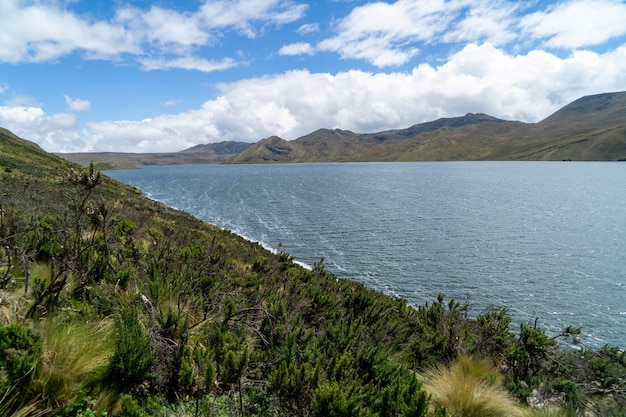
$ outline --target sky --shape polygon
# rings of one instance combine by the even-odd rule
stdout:
[[[484,113],[504,119],[536,123],[580,96],[626,90],[626,1],[608,0],[414,0],[380,1],[334,0],[325,1],[267,0],[0,0],[0,126],[36,143],[48,152],[175,152],[197,145],[229,140],[253,143],[274,134],[290,141],[320,128],[345,129],[360,133],[371,133],[469,113]]]

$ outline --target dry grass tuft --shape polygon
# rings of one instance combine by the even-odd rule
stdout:
[[[92,324],[87,322],[65,321],[59,317],[48,319],[41,323],[40,331],[43,343],[35,377],[33,381],[33,390],[52,406],[63,406],[72,402],[81,390],[100,377],[105,370],[113,350],[113,346],[110,335],[112,325],[107,322]]]
[[[449,367],[442,367],[434,368],[421,375],[424,388],[431,396],[432,403],[436,406],[445,407],[447,415],[457,417],[523,417],[528,414],[528,410],[517,402],[501,385],[501,377],[489,362],[482,360],[477,360],[462,356],[458,361]]]

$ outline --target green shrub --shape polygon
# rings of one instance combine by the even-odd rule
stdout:
[[[120,397],[121,410],[118,417],[148,417],[148,415],[144,412],[142,408],[136,400],[129,395],[125,394]]]
[[[340,387],[338,383],[333,381],[321,384],[315,392],[312,400],[311,407],[312,410],[311,415],[314,417],[360,417],[365,415],[365,411],[359,407],[359,402],[355,396],[346,395],[348,390],[344,387]]]
[[[118,385],[120,389],[133,387],[147,380],[151,380],[151,369],[156,359],[156,357],[151,348],[151,336],[144,328],[139,320],[139,316],[135,308],[131,306],[122,307],[115,321],[115,349],[110,361],[108,369],[108,376],[111,383]]]
[[[29,393],[36,363],[42,345],[39,337],[31,330],[19,324],[13,324],[9,326],[0,326],[0,410],[4,407],[9,415],[11,410],[15,411],[18,406],[30,403]]]

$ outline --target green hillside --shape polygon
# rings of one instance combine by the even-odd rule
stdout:
[[[8,132],[0,130],[0,417],[17,416],[412,416],[565,416],[586,415],[623,416],[626,411],[626,353],[614,346],[596,351],[561,349],[556,340],[570,341],[579,331],[569,327],[560,335],[545,335],[539,323],[512,325],[506,309],[494,308],[469,318],[467,305],[440,297],[425,305],[413,307],[400,300],[367,289],[361,284],[341,279],[325,271],[322,260],[311,271],[298,266],[287,253],[272,254],[256,244],[141,196],[141,191],[114,181],[95,170],[74,165]]]
[[[338,129],[320,129],[290,142],[273,135],[254,144],[238,142],[225,142],[200,145],[178,152],[133,154],[109,152],[58,154],[66,159],[84,166],[92,162],[100,169],[133,168],[145,165],[167,165],[223,163],[267,163],[312,162],[493,160],[592,160],[605,161],[626,160],[626,91],[582,97],[537,124],[502,120],[483,114],[467,114],[461,117],[443,118],[401,129],[372,133],[359,133]]]
[[[284,152],[274,153],[277,137],[262,140],[229,160],[230,163],[244,163],[374,161],[430,161],[477,160],[626,160],[626,92],[595,95],[584,97],[568,105],[539,123],[532,124],[503,120],[480,114],[468,114],[462,117],[440,119],[435,121],[416,125],[405,129],[368,134],[357,134],[350,132],[321,130],[289,142],[281,140]]]

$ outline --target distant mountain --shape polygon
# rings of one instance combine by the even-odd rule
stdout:
[[[527,123],[503,120],[488,115],[469,113],[462,117],[444,118],[401,129],[370,133],[356,133],[346,130],[320,129],[292,141],[273,136],[253,144],[238,142],[223,142],[196,146],[177,153],[142,154],[102,153],[58,154],[69,160],[84,165],[92,161],[101,169],[150,165],[197,164],[210,163],[271,163],[304,162],[379,161],[505,160],[626,160],[626,91],[581,97],[538,123]]]
[[[349,131],[337,129],[333,130],[321,129],[293,141],[287,141],[275,136],[262,140],[228,161],[230,163],[261,163],[284,162],[328,162],[370,160],[380,160],[376,156],[376,149],[384,149],[403,142],[410,138],[445,128],[454,128],[485,123],[502,123],[506,121],[485,115],[469,113],[463,117],[443,118],[430,122],[415,125],[405,129],[392,130],[375,133],[359,134]]]
[[[371,134],[358,134],[347,131],[322,129],[292,141],[288,141],[275,137],[262,140],[229,160],[228,163],[256,163],[342,161],[431,161],[454,160],[626,160],[626,92],[585,96],[566,106],[542,121],[534,124],[498,119],[487,115],[470,113],[462,117],[445,118],[412,126],[406,129],[388,131]]]
[[[210,164],[223,163],[235,155],[242,152],[252,145],[251,143],[238,142],[232,141],[226,141],[222,142],[197,145],[193,147],[179,152],[167,153],[127,153],[105,152],[73,153],[57,153],[56,155],[60,156],[75,163],[85,166],[92,162],[100,169],[112,169],[135,168],[146,165],[172,165],[195,164]]]

